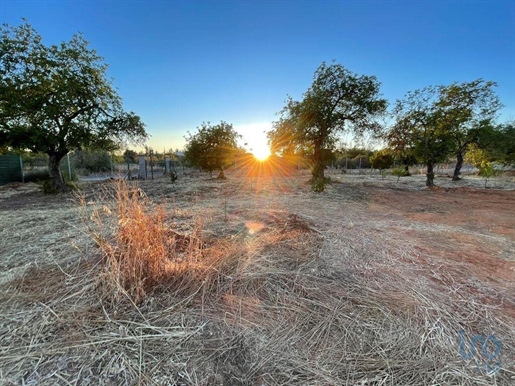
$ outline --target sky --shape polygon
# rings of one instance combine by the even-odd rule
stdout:
[[[505,106],[500,112],[499,121],[515,120],[515,1],[436,0],[432,1],[354,0],[227,1],[107,0],[0,0],[0,21],[15,26],[21,24],[24,17],[43,37],[43,42],[49,45],[70,40],[73,34],[81,32],[109,65],[108,74],[112,78],[126,110],[133,111],[141,117],[151,137],[148,144],[155,149],[183,149],[187,131],[193,132],[204,122],[218,123],[222,120],[233,124],[251,148],[260,148],[267,141],[263,132],[270,129],[288,95],[299,100],[312,82],[313,74],[321,63],[335,61],[359,75],[375,75],[381,83],[381,92],[392,104],[408,92],[427,86],[471,81],[480,78],[498,82],[497,93]]]

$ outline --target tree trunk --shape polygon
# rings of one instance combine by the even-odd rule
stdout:
[[[64,192],[68,191],[68,187],[64,180],[61,172],[59,166],[61,159],[68,153],[60,152],[49,152],[49,165],[48,163],[49,174],[52,185],[56,192]]]
[[[322,179],[323,180],[325,176],[324,171],[324,162],[322,154],[321,144],[319,141],[315,141],[313,160],[313,164],[312,171],[313,180],[318,180]]]
[[[220,172],[217,178],[220,179],[226,179],[226,176],[225,176],[223,168],[219,170],[221,171]]]
[[[434,185],[434,174],[433,170],[434,166],[432,162],[427,162],[426,181],[426,186],[429,187],[433,187]]]
[[[460,177],[459,177],[461,169],[463,165],[464,158],[463,157],[463,153],[460,149],[456,155],[457,155],[457,160],[452,180],[455,181],[461,180],[460,179]]]
[[[404,165],[404,169],[407,174],[408,176],[409,174],[409,166],[406,162]]]

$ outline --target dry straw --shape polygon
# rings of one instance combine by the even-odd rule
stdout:
[[[251,202],[230,200],[228,222],[223,209],[208,219],[208,207],[187,205],[187,209],[168,210],[165,204],[156,204],[134,186],[116,182],[93,201],[84,200],[83,215],[88,232],[98,246],[74,266],[40,266],[2,287],[0,330],[0,379],[2,384],[79,385],[512,385],[515,378],[513,363],[515,333],[513,320],[467,293],[452,293],[452,286],[442,286],[446,273],[437,271],[441,281],[430,280],[427,272],[416,271],[411,249],[353,227],[322,231],[310,215],[267,209],[248,212]],[[456,332],[463,328],[469,340],[473,333],[493,334],[503,342],[500,371],[495,375],[478,372],[474,358],[466,360],[460,356]],[[249,222],[261,224],[257,233],[232,232],[229,237],[218,237],[213,230],[218,226],[240,226],[233,213],[243,213]],[[349,221],[360,213],[351,211],[346,214]],[[502,287],[492,287],[490,291],[501,291]]]

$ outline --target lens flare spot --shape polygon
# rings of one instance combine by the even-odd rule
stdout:
[[[258,232],[262,229],[264,228],[264,224],[260,222],[250,221],[249,221],[245,223],[245,225],[248,230],[249,234],[253,235],[254,234]]]

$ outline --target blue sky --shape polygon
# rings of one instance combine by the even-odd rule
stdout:
[[[1,0],[0,5],[0,21],[18,26],[24,16],[50,45],[68,39],[79,30],[109,65],[108,75],[112,77],[127,110],[132,110],[141,116],[152,136],[148,144],[156,149],[182,148],[186,131],[193,131],[204,121],[217,123],[222,120],[235,124],[252,147],[264,142],[263,130],[270,127],[288,94],[297,99],[310,85],[314,71],[322,62],[335,60],[357,74],[375,75],[382,84],[381,92],[392,103],[409,91],[426,86],[473,80],[479,78],[499,82],[497,92],[506,107],[501,112],[500,121],[515,120],[515,1],[451,1],[366,1],[248,1],[157,1],[72,0],[50,1]]]

